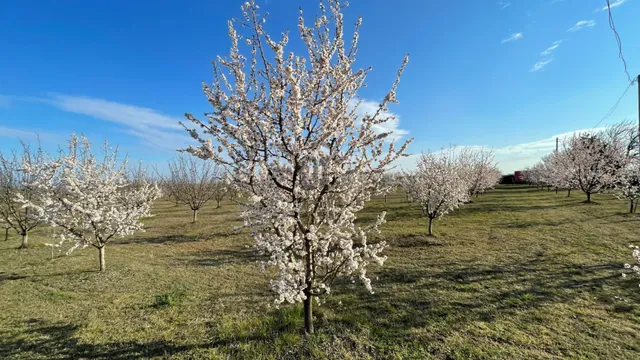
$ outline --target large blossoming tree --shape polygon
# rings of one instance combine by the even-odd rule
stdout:
[[[134,187],[128,180],[127,161],[118,159],[117,149],[111,149],[105,142],[103,154],[96,156],[92,151],[89,141],[83,136],[79,138],[72,134],[66,151],[61,151],[58,157],[36,164],[25,164],[22,171],[33,179],[30,185],[39,190],[37,199],[31,199],[20,196],[16,199],[26,208],[33,210],[41,221],[59,229],[62,242],[70,240],[73,244],[68,253],[79,247],[92,246],[98,250],[100,271],[106,271],[105,254],[105,245],[113,239],[144,230],[140,218],[150,216],[150,207],[153,201],[160,196],[159,188],[140,177]]]
[[[377,190],[385,170],[406,150],[407,142],[399,150],[389,141],[391,133],[378,131],[393,118],[387,115],[387,104],[396,103],[396,87],[407,60],[403,62],[391,90],[383,99],[375,113],[359,118],[355,114],[359,103],[357,95],[371,69],[354,69],[361,19],[357,20],[354,34],[349,42],[344,39],[342,5],[336,0],[328,0],[328,7],[321,3],[321,13],[309,27],[300,13],[298,28],[307,51],[301,57],[284,51],[289,39],[286,31],[278,41],[264,31],[264,19],[254,2],[242,5],[242,18],[228,23],[231,48],[228,58],[219,57],[214,64],[214,83],[203,89],[213,109],[204,122],[186,114],[197,129],[186,129],[201,145],[187,150],[195,155],[227,166],[229,185],[247,195],[243,213],[246,225],[252,228],[257,250],[266,256],[263,266],[276,266],[280,275],[270,283],[277,295],[276,304],[303,302],[305,334],[313,332],[312,301],[330,292],[332,283],[337,276],[359,277],[368,290],[372,289],[366,270],[369,263],[383,263],[384,242],[373,244],[368,242],[368,235],[384,222],[384,214],[366,228],[355,224],[356,214]],[[239,24],[242,34],[236,30]]]

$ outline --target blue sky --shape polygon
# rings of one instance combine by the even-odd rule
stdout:
[[[412,154],[451,145],[493,147],[503,171],[508,172],[529,164],[553,149],[555,136],[593,127],[617,100],[628,83],[608,21],[605,0],[458,0],[444,1],[418,0],[377,1],[352,0],[345,13],[346,23],[352,24],[360,14],[363,18],[358,65],[374,67],[361,96],[368,101],[377,101],[386,94],[405,53],[411,53],[410,61],[397,92],[400,103],[390,110],[400,118],[396,128],[404,138],[413,137]],[[88,135],[96,143],[107,139],[135,158],[154,165],[172,156],[174,149],[192,143],[177,124],[186,111],[199,115],[210,109],[201,90],[201,81],[212,81],[210,60],[229,51],[226,21],[240,14],[241,1],[108,1],[17,1],[0,4],[0,134],[0,152],[19,146],[18,137],[31,142],[36,131],[48,149],[64,141],[72,131]],[[632,77],[640,73],[640,22],[633,18],[640,14],[640,0],[611,0],[621,3],[612,10]],[[300,5],[308,16],[317,12],[316,0],[262,0],[257,3],[270,14],[266,29],[277,35],[288,27],[297,36],[297,12]],[[632,88],[606,124],[637,117],[637,87]],[[402,165],[408,168],[413,159],[409,158]]]

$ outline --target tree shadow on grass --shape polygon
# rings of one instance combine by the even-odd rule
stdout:
[[[20,275],[13,273],[8,273],[0,272],[0,284],[6,281],[19,280],[26,278],[26,276]]]
[[[344,319],[366,325],[374,332],[384,333],[384,337],[402,339],[411,336],[412,329],[423,328],[428,332],[451,331],[464,328],[468,323],[478,321],[487,322],[499,317],[516,317],[526,313],[534,313],[538,308],[559,303],[570,303],[572,299],[588,294],[596,296],[599,302],[611,306],[613,297],[618,291],[640,298],[636,290],[637,284],[624,281],[621,276],[622,263],[609,263],[593,265],[567,264],[552,264],[542,260],[537,259],[526,262],[508,265],[479,264],[474,266],[461,266],[457,264],[441,265],[424,268],[409,268],[387,267],[380,270],[378,280],[374,282],[375,294],[370,294],[358,287],[349,290],[354,295],[342,300],[345,305]]]
[[[262,258],[256,254],[254,248],[248,247],[250,248],[240,248],[236,250],[226,249],[194,252],[186,256],[174,259],[177,262],[193,266],[214,267],[221,266],[254,264]]]
[[[117,245],[140,244],[175,244],[200,241],[202,238],[198,236],[176,235],[167,235],[165,236],[161,236],[145,238],[136,237],[122,240],[123,241],[114,241],[111,245]]]
[[[124,360],[154,357],[166,357],[177,353],[189,351],[196,346],[178,345],[163,341],[154,341],[145,343],[131,342],[115,342],[99,344],[81,344],[74,335],[80,329],[79,325],[64,323],[48,323],[41,320],[33,319],[27,322],[26,330],[18,334],[9,332],[5,330],[0,330],[0,358],[18,357],[23,358],[72,359],[111,359]]]

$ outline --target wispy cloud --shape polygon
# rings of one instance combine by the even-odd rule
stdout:
[[[542,59],[535,63],[530,70],[530,72],[536,72],[541,70],[549,64],[554,61],[554,58],[544,58],[546,59]]]
[[[546,57],[547,57],[553,54],[554,51],[561,45],[562,41],[563,40],[557,40],[559,41],[555,41],[552,45],[542,52],[540,54],[541,56]]]
[[[123,132],[140,138],[145,145],[158,149],[169,150],[185,147],[193,142],[183,129],[178,123],[182,118],[166,115],[149,108],[83,96],[75,96],[59,94],[51,94],[49,97],[30,100],[47,103],[67,112],[89,116],[93,118],[118,124]]]
[[[575,32],[587,27],[592,27],[596,25],[596,22],[593,20],[580,20],[582,21],[578,21],[574,26],[567,30],[570,32]]]
[[[409,134],[409,132],[400,128],[400,116],[391,112],[383,112],[378,116],[383,117],[389,117],[390,120],[382,124],[374,125],[374,130],[379,133],[391,132],[393,134],[388,137],[389,140],[397,140],[404,136]],[[378,102],[362,99],[355,112],[358,119],[362,119],[364,116],[369,115],[371,116],[375,114],[379,106]],[[358,104],[357,100],[353,99],[349,102],[349,106],[352,108]]]
[[[498,4],[501,10],[502,10],[512,5],[510,4],[512,3],[505,1],[499,1]]]
[[[616,0],[610,3],[610,7],[613,8],[617,7],[625,3],[628,0]],[[605,6],[598,10],[601,11],[606,11],[608,10],[608,6]],[[596,11],[598,11],[597,9]]]
[[[520,32],[519,32],[511,34],[508,38],[503,39],[501,43],[503,44],[506,43],[518,40],[523,38],[523,34]]]

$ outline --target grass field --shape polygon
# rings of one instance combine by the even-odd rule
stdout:
[[[42,228],[30,237],[32,248],[18,251],[18,236],[0,244],[0,358],[49,359],[84,358],[136,359],[142,357],[172,358],[271,359],[325,358],[422,359],[538,359],[579,358],[590,359],[637,359],[640,349],[640,278],[621,278],[623,263],[632,261],[628,243],[640,243],[640,216],[625,214],[626,204],[607,195],[594,195],[595,204],[584,204],[585,196],[577,191],[571,197],[524,186],[501,186],[434,224],[435,238],[425,237],[427,222],[419,217],[419,209],[405,201],[402,193],[392,195],[386,204],[379,199],[369,204],[360,218],[367,221],[386,208],[389,217],[380,237],[389,242],[385,267],[371,267],[375,294],[368,294],[360,283],[339,282],[324,306],[315,308],[317,334],[304,341],[301,334],[301,306],[270,307],[269,273],[260,273],[248,235],[232,231],[239,222],[236,206],[226,203],[219,209],[208,207],[199,214],[198,224],[190,224],[191,212],[166,201],[156,203],[154,217],[145,221],[147,232],[109,244],[106,249],[107,273],[98,273],[98,251],[90,247],[52,260],[50,250],[44,246],[52,230]]]

